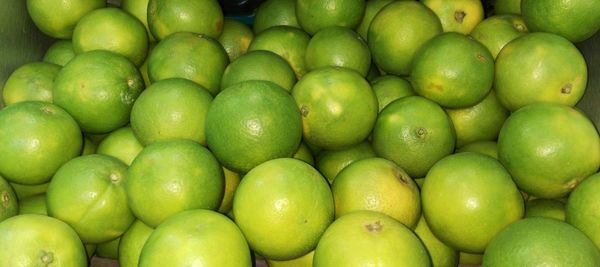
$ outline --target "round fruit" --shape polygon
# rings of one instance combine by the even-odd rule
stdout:
[[[482,266],[489,267],[516,266],[578,266],[585,267],[600,266],[600,252],[584,234],[576,228],[564,222],[554,219],[539,217],[534,217],[521,220],[510,225],[496,235],[484,253]]]
[[[228,169],[223,166],[224,180],[225,178],[224,195],[220,205],[217,211],[224,214],[230,213],[232,209],[233,203],[233,198],[242,177],[241,175]]]
[[[374,79],[370,82],[372,88],[378,100],[379,108],[379,113],[390,103],[397,99],[407,96],[416,95],[409,81],[403,78],[393,75],[384,75],[378,77]]]
[[[222,31],[224,16],[219,1],[215,0],[148,0],[147,19],[150,30],[153,35],[157,40],[161,40],[174,33],[179,32],[187,32],[201,34],[213,38],[218,38]]]
[[[60,220],[47,216],[35,214],[26,214],[12,217],[0,223],[0,257],[2,260],[0,266],[4,267],[23,266],[63,266],[84,267],[88,266],[86,252],[83,245],[76,232],[68,225]]]
[[[218,41],[203,34],[196,34],[189,32],[178,32],[168,36],[157,44],[151,51],[147,59],[148,63],[148,74],[151,82],[156,82],[160,80],[171,78],[183,78],[191,80],[208,89],[213,96],[219,93],[221,77],[226,67],[229,62],[227,53]]]
[[[597,173],[590,176],[575,189],[569,196],[566,207],[566,221],[580,230],[590,238],[595,244],[598,249],[600,249],[600,230],[598,227],[598,223],[600,220],[600,197],[598,194],[600,186],[600,173]]]
[[[441,34],[433,38],[423,45],[414,56],[410,79],[416,93],[434,101],[444,107],[451,108],[463,108],[472,106],[481,101],[490,92],[494,78],[494,60],[487,48],[478,42],[462,34],[451,32]]]
[[[129,121],[130,112],[134,102],[144,87],[142,78],[136,66],[125,57],[110,51],[100,50],[95,50],[79,54],[60,70],[55,79],[53,91],[54,103],[63,108],[73,116],[84,132],[95,133],[107,133],[126,125]]]
[[[527,25],[532,31],[536,31],[554,33],[562,36],[575,43],[583,41],[589,38],[597,32],[600,28],[600,6],[596,1],[592,0],[567,1],[561,0],[548,0],[544,1],[534,0],[521,0],[521,13]]]
[[[123,127],[112,132],[105,137],[97,146],[96,153],[101,154],[112,156],[122,161],[129,166],[137,156],[142,149],[143,149],[143,145],[139,142],[133,131],[130,127]]]
[[[496,159],[498,159],[497,143],[494,141],[479,141],[471,143],[470,143],[463,146],[459,148],[457,148],[456,153],[463,152],[474,152],[481,153],[487,155]]]
[[[324,67],[308,73],[300,80],[296,84],[292,90],[292,94],[302,115],[303,133],[304,141],[310,144],[324,149],[333,150],[341,149],[358,144],[366,139],[370,133],[377,117],[378,109],[377,99],[368,82],[358,73],[348,69],[336,67]]]
[[[18,214],[19,210],[20,201],[18,201],[15,193],[10,184],[4,178],[0,176],[0,222],[6,219]]]
[[[343,266],[348,267],[369,266],[431,266],[430,260],[425,247],[414,232],[409,228],[385,214],[373,211],[356,211],[343,216],[334,221],[327,229],[321,238],[315,250],[313,267],[334,266]]]
[[[125,232],[134,219],[133,215],[127,204],[127,196],[123,185],[126,178],[127,165],[113,157],[104,155],[94,154],[75,158],[64,164],[53,177],[46,193],[48,214],[69,224],[77,233],[84,243],[102,243],[116,238]]]
[[[58,39],[69,39],[72,37],[73,31],[78,21],[89,12],[106,6],[106,0],[91,0],[87,1],[69,0],[26,0],[27,10],[29,15],[39,30],[52,37]]]
[[[558,220],[565,221],[565,202],[557,199],[544,199],[538,198],[536,199],[528,200],[525,204],[525,217],[544,217],[553,218]]]
[[[318,153],[316,159],[316,167],[331,185],[333,183],[335,178],[339,172],[352,163],[361,159],[375,157],[376,155],[370,143],[365,141],[356,145],[346,148],[338,150],[325,150]]]
[[[209,150],[196,142],[184,139],[171,139],[153,143],[145,147],[134,160],[128,170],[128,175],[125,185],[129,205],[135,216],[150,227],[155,227],[172,215],[185,210],[201,208],[215,210],[219,207],[222,198],[225,185],[222,168]]]
[[[123,10],[119,8],[110,7],[95,10],[88,13],[78,22],[74,30],[72,40],[73,48],[76,54],[99,49],[106,50],[117,53],[126,57],[130,60],[137,66],[141,66],[146,57],[148,49],[148,38],[146,30],[143,24],[136,18]]]
[[[523,217],[524,209],[523,199],[510,175],[496,159],[479,153],[465,152],[447,156],[436,163],[427,174],[421,190],[423,214],[431,230],[441,241],[458,250],[473,253],[482,253],[490,241],[500,230]]]
[[[52,91],[54,79],[61,68],[61,66],[52,63],[42,62],[33,62],[22,65],[10,74],[3,87],[2,96],[3,103],[7,106],[22,101],[40,101],[52,103]]]
[[[521,13],[521,4],[522,0],[496,0],[494,4],[494,11],[495,13],[500,15],[505,14],[509,14],[520,15]]]
[[[233,201],[233,217],[244,234],[252,250],[269,259],[278,260],[289,260],[302,256],[314,249],[322,234],[334,218],[334,207],[333,198],[327,182],[316,169],[301,160],[286,158],[281,158],[268,161],[254,168],[244,176],[237,188]]]
[[[248,267],[252,266],[250,251],[241,231],[230,219],[219,213],[209,210],[196,209],[182,212],[172,216],[159,225],[149,236],[142,249],[139,261],[139,266],[157,267],[168,266],[185,266],[192,263],[198,266],[215,266]]]
[[[240,56],[246,53],[253,38],[254,38],[254,34],[251,28],[247,25],[237,20],[225,18],[224,20],[222,34],[217,39],[222,46],[225,50],[229,58],[229,61],[232,62]]]
[[[19,200],[18,210],[18,214],[31,214],[48,215],[47,210],[46,195],[45,193],[42,193],[26,197]]]
[[[208,146],[217,159],[227,168],[240,173],[245,173],[257,165],[271,159],[285,157],[291,157],[299,146],[302,135],[302,124],[299,110],[295,105],[294,100],[286,90],[271,82],[265,81],[250,80],[232,85],[216,96],[209,108],[206,120],[206,138]]]
[[[464,34],[468,34],[484,19],[484,10],[482,2],[479,0],[455,0],[451,1],[445,0],[424,0],[423,3],[433,11],[439,18],[443,28],[444,32],[456,32]]]
[[[44,183],[35,185],[25,185],[12,182],[9,182],[15,193],[18,200],[19,199],[20,200],[28,197],[40,194],[45,194],[49,185],[49,182]]]
[[[470,107],[454,109],[445,109],[451,119],[456,133],[456,147],[459,148],[467,144],[480,141],[495,141],[504,122],[510,113],[498,100],[494,91],[492,89],[483,100]]]
[[[147,7],[150,0],[121,0],[120,6],[123,10],[127,12],[139,20],[144,26],[146,30],[147,34],[148,41],[152,42],[156,41],[154,37],[150,31],[148,23]]]
[[[117,260],[118,258],[118,249],[120,241],[120,237],[112,240],[107,241],[107,242],[96,244],[96,248],[94,254],[96,256],[101,258]]]
[[[289,26],[300,28],[296,15],[296,0],[266,0],[261,3],[256,10],[252,26],[255,33],[257,34],[271,27],[280,25]]]
[[[362,38],[365,42],[368,38],[368,34],[369,28],[373,19],[381,9],[393,1],[394,0],[369,0],[371,1],[366,1],[365,12],[361,21],[355,30]]]
[[[251,80],[260,80],[269,81],[275,83],[290,92],[296,81],[296,77],[294,71],[286,60],[273,52],[265,50],[254,50],[242,55],[228,65],[223,74],[221,81],[221,90],[240,82]]]
[[[549,33],[537,32],[527,34],[517,38],[510,42],[501,50],[496,59],[495,70],[494,88],[501,103],[507,108],[512,111],[529,104],[540,102],[547,102],[558,103],[573,106],[581,99],[585,90],[587,81],[587,66],[583,56],[576,46],[563,37]]]
[[[600,166],[600,138],[596,129],[590,120],[581,112],[573,108],[561,104],[539,103],[526,106],[511,114],[504,124],[499,134],[498,141],[498,158],[511,174],[520,189],[531,195],[544,198],[555,198],[565,196],[571,191],[584,179],[597,171]]]
[[[414,56],[419,48],[430,39],[442,32],[442,26],[436,14],[420,2],[416,1],[395,1],[382,8],[372,20],[369,28],[367,41],[374,61],[380,69],[389,74],[402,75],[409,75],[411,67]]]
[[[83,142],[81,132],[75,120],[65,110],[51,103],[32,101],[25,101],[8,106],[0,110],[0,152],[4,160],[0,160],[0,175],[11,182],[29,185],[34,185],[47,182],[61,165],[80,154]]]
[[[122,267],[138,267],[139,259],[141,252],[146,241],[153,231],[154,229],[148,226],[139,220],[135,220],[125,233],[121,236],[119,245],[118,250],[118,255],[119,265]]]
[[[304,255],[294,259],[281,261],[266,259],[266,261],[269,267],[312,267],[313,263],[314,250]]]
[[[371,55],[368,47],[366,43],[356,32],[351,29],[339,26],[334,26],[320,29],[311,39],[306,49],[305,62],[308,72],[326,66],[349,68],[356,71],[362,75],[364,78],[367,74],[371,64]]]
[[[328,1],[312,0],[303,0],[301,1],[296,1],[296,15],[298,23],[305,31],[311,35],[313,35],[323,28],[334,26],[340,26],[352,29],[356,28],[361,21],[365,10],[366,2],[365,0],[332,0]]]
[[[187,139],[206,145],[205,126],[206,115],[213,98],[209,91],[205,88],[189,80],[181,78],[170,78],[155,82],[143,91],[134,104],[131,112],[130,119],[131,128],[141,144],[146,145],[163,140],[176,138]]]
[[[410,177],[424,177],[434,163],[454,151],[456,140],[454,129],[450,118],[438,104],[421,96],[408,96],[392,102],[380,112],[372,132],[372,145],[378,156],[391,160],[397,164],[408,173]]]
[[[71,59],[75,57],[75,54],[71,40],[57,40],[47,49],[43,57],[43,61],[46,62],[56,64],[60,66],[66,65]]]
[[[528,33],[528,30],[526,24],[520,16],[512,14],[508,14],[504,15],[499,15],[488,17],[476,26],[471,32],[470,36],[485,46],[490,52],[495,59],[503,47],[512,40]]]
[[[426,248],[432,263],[432,266],[441,267],[456,267],[459,262],[459,252],[441,241],[432,233],[426,221],[422,215],[419,220],[414,231],[423,243]]]
[[[370,210],[383,213],[397,220],[410,228],[414,228],[418,221],[421,213],[420,196],[418,187],[408,174],[393,162],[382,158],[374,157],[355,161],[343,169],[336,177],[331,188],[334,198],[336,218],[357,210]]]

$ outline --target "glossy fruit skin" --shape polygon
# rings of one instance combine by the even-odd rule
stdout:
[[[0,223],[4,220],[13,216],[17,215],[19,211],[19,205],[20,201],[18,201],[15,193],[11,186],[4,178],[0,176]]]
[[[502,15],[489,16],[476,26],[470,34],[470,36],[484,45],[490,52],[495,59],[502,48],[509,42],[518,37],[528,33],[528,28],[521,16],[514,14],[506,14]]]
[[[73,0],[55,0],[51,1],[39,0],[27,0],[27,10],[29,15],[37,27],[44,33],[56,39],[69,39],[72,37],[73,31],[78,21],[86,14],[96,9],[101,8],[106,6],[106,1],[102,0],[79,1]]]
[[[407,227],[383,213],[372,211],[357,211],[345,215],[337,219],[329,226],[321,238],[315,250],[313,267],[334,266],[342,266],[353,267],[373,265],[392,266],[432,266],[425,247],[414,232]]]
[[[440,19],[444,32],[456,32],[467,35],[484,19],[484,8],[482,2],[479,0],[459,0],[455,1],[433,0],[424,0],[423,3],[428,7],[433,10]]]
[[[488,49],[478,42],[469,38],[462,34],[453,32],[446,32],[431,39],[420,48],[413,59],[410,79],[416,93],[434,101],[444,107],[451,108],[463,108],[473,106],[487,96],[494,80],[494,60]]]
[[[208,111],[206,121],[206,135],[207,145],[218,160],[226,167],[237,172],[246,173],[259,164],[271,159],[292,156],[300,144],[302,133],[301,115],[291,95],[283,88],[271,82],[255,80],[251,80],[230,86],[215,97]]]
[[[232,62],[240,56],[246,53],[252,40],[254,37],[254,33],[249,25],[244,24],[244,23],[234,19],[225,18],[223,25],[223,30],[221,34],[217,39],[221,44],[225,50],[229,58],[229,61]]]
[[[593,242],[574,226],[555,219],[540,217],[533,217],[524,219],[507,226],[491,242],[483,257],[483,266],[488,267],[515,266],[574,266],[591,267],[600,265],[600,251],[594,246]]]
[[[526,105],[539,102],[558,103],[573,106],[582,98],[586,87],[588,76],[586,61],[577,47],[566,39],[558,35],[544,32],[534,32],[519,37],[510,42],[501,50],[496,59],[495,68],[494,88],[500,101],[507,109],[514,111]]]
[[[354,146],[339,150],[325,150],[318,153],[316,157],[316,167],[328,181],[331,185],[333,183],[335,178],[339,172],[352,163],[358,160],[366,158],[376,157],[375,152],[369,142],[365,141]]]
[[[600,138],[597,131],[591,121],[580,111],[565,105],[550,103],[538,103],[526,106],[511,114],[500,131],[498,139],[498,153],[499,159],[509,172],[521,190],[538,197],[549,198],[558,198],[566,195],[588,176],[596,172],[600,165]]]
[[[300,28],[296,15],[296,0],[267,0],[262,2],[256,10],[254,20],[252,27],[253,31],[257,34],[271,27],[283,25]]]
[[[153,231],[154,229],[146,225],[139,220],[135,220],[128,229],[121,237],[121,239],[118,250],[118,258],[120,266],[125,267],[138,267],[139,257],[141,252],[144,244]]]
[[[79,155],[83,144],[81,131],[73,117],[63,109],[56,105],[49,103],[34,101],[25,101],[5,107],[0,112],[0,144],[0,152],[4,158],[0,163],[0,174],[6,179],[11,182],[28,185],[41,184],[47,182],[62,164]]]
[[[426,248],[430,258],[433,266],[446,267],[456,267],[459,262],[459,252],[455,249],[449,246],[438,239],[431,231],[426,221],[422,215],[420,218],[414,230],[417,235],[423,243]]]
[[[340,26],[352,29],[356,28],[360,22],[363,16],[366,4],[366,1],[362,0],[330,0],[326,1],[314,0],[304,0],[302,1],[296,1],[296,16],[299,24],[308,34],[313,35],[321,29],[332,26]]]
[[[333,196],[325,179],[318,171],[308,164],[300,160],[289,158],[279,158],[262,163],[246,174],[239,184],[233,200],[233,215],[236,223],[242,231],[252,250],[267,258],[275,260],[289,260],[302,256],[314,249],[322,234],[334,218],[334,209]]]
[[[216,39],[222,32],[224,16],[223,11],[218,1],[214,0],[196,1],[168,0],[148,0],[147,21],[151,34],[158,40],[162,40],[171,34],[178,32],[191,32],[208,36]]]
[[[78,234],[84,243],[102,243],[115,239],[125,232],[134,219],[134,216],[127,204],[127,198],[124,186],[126,179],[127,165],[114,157],[95,154],[75,158],[61,166],[51,180],[47,193],[47,204],[48,214],[69,224]]]
[[[517,187],[504,167],[494,158],[476,152],[464,152],[445,157],[436,163],[428,172],[421,190],[423,213],[432,232],[442,241],[460,251],[472,253],[482,253],[495,235],[506,226],[522,218],[524,211],[524,204],[523,199]]]
[[[240,56],[234,61],[229,64],[225,70],[221,79],[221,90],[240,82],[251,80],[263,80],[272,82],[280,86],[290,92],[296,81],[296,77],[292,68],[286,60],[273,52],[264,50],[254,50]]]
[[[598,249],[600,249],[600,231],[597,226],[597,223],[600,217],[600,209],[598,203],[600,203],[600,199],[598,196],[597,191],[600,186],[600,173],[595,173],[587,178],[570,194],[565,208],[566,214],[566,221],[580,230],[592,240]]]
[[[77,234],[69,225],[62,221],[48,216],[35,214],[26,214],[12,217],[0,223],[0,256],[3,260],[0,264],[2,267],[25,266],[32,266],[32,264],[42,264],[36,266],[44,266],[50,262],[58,266],[64,266],[83,267],[88,266],[86,252],[82,243]]]
[[[177,213],[160,224],[150,235],[143,246],[140,256],[139,265],[148,267],[157,266],[184,266],[192,262],[201,266],[217,266],[248,267],[252,266],[250,251],[241,231],[229,218],[215,211],[200,209],[195,209]]]
[[[22,65],[18,68],[9,76],[4,85],[2,93],[2,100],[4,105],[8,105],[23,101],[40,101],[52,103],[52,90],[54,79],[61,68],[61,66],[52,63],[44,62],[33,62]]]
[[[136,66],[124,56],[106,50],[94,50],[79,54],[68,63],[57,75],[53,90],[54,103],[63,108],[73,116],[80,126],[83,132],[94,133],[107,133],[128,124],[132,106],[144,87],[143,79]]]

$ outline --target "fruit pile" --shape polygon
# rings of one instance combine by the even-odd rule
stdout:
[[[121,266],[252,266],[258,263],[270,266],[456,266],[460,264],[491,266],[600,266],[600,136],[592,120],[575,106],[582,99],[588,83],[588,63],[574,44],[588,39],[600,29],[600,4],[595,0],[496,0],[494,8],[486,12],[480,0],[432,0],[410,1],[378,0],[265,0],[257,7],[252,25],[225,16],[218,0],[125,0],[107,4],[105,0],[26,0],[28,13],[40,31],[56,40],[40,61],[27,63],[13,71],[3,88],[0,124],[0,266],[88,266],[92,258],[112,258]]]

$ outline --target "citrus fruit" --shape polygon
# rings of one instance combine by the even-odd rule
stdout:
[[[212,95],[216,95],[219,91],[219,86],[222,74],[229,62],[227,53],[218,41],[205,35],[186,32],[178,32],[168,36],[156,45],[151,51],[148,57],[148,73],[150,81],[153,82],[169,78],[183,78],[191,80],[208,89]]]
[[[482,2],[478,0],[422,0],[423,4],[430,8],[439,18],[444,32],[456,32],[464,34],[469,34],[484,18],[484,10]]]
[[[459,252],[459,264],[464,265],[470,266],[471,265],[480,266],[482,262],[483,257],[483,253],[475,253]]]
[[[478,141],[470,143],[464,145],[459,148],[456,149],[456,152],[474,152],[481,153],[487,155],[496,159],[498,159],[498,152],[497,145],[496,141]]]
[[[315,33],[312,37],[306,49],[305,62],[308,71],[314,70],[325,66],[342,67],[354,70],[363,76],[366,76],[371,64],[371,57],[369,49],[366,43],[354,30],[339,26],[330,26],[322,29]]]
[[[97,244],[96,247],[94,255],[98,257],[109,259],[118,259],[118,249],[120,241],[120,237],[109,241],[102,243]]]
[[[206,144],[205,130],[205,123],[206,115],[213,97],[208,90],[194,82],[181,78],[170,78],[163,80],[157,81],[143,91],[134,104],[130,116],[130,125],[135,135],[142,145],[147,145],[162,140],[176,138],[189,139],[204,145]]]
[[[75,55],[73,45],[70,39],[68,40],[56,40],[46,51],[44,55],[42,61],[55,64],[62,66],[66,65]]]
[[[65,110],[51,103],[32,101],[24,101],[6,107],[0,110],[0,144],[0,155],[4,156],[0,163],[0,175],[11,182],[29,185],[41,184],[47,182],[62,164],[79,155],[82,147],[82,135],[76,121]]]
[[[266,259],[266,261],[269,267],[311,267],[313,266],[313,262],[314,250],[304,255],[294,259],[281,261]]]
[[[138,19],[121,9],[112,7],[108,7],[92,11],[85,15],[77,24],[74,30],[72,38],[73,48],[76,54],[99,49],[105,50],[117,53],[126,57],[138,67],[143,63],[148,51],[148,37],[144,26]]]
[[[378,77],[374,79],[370,82],[372,88],[378,100],[379,108],[379,112],[390,103],[395,100],[406,96],[416,95],[409,81],[405,79],[395,75],[384,75]]]
[[[299,24],[305,31],[311,35],[313,35],[323,28],[334,26],[340,26],[352,29],[356,28],[361,21],[363,16],[366,4],[366,0],[333,0],[329,1],[309,0],[304,0],[302,1],[296,1],[296,17]]]
[[[82,150],[80,155],[84,155],[95,154],[98,145],[90,140],[90,139],[84,136],[83,141],[83,145]]]
[[[328,181],[330,184],[333,183],[335,178],[339,172],[352,163],[361,159],[375,157],[376,155],[370,143],[365,141],[356,145],[346,148],[338,150],[325,150],[318,153],[316,157],[316,167]]]
[[[370,133],[376,120],[378,109],[377,99],[368,82],[359,73],[345,68],[335,67],[324,67],[307,73],[297,82],[292,91],[296,104],[302,115],[302,128],[304,141],[321,148],[331,150],[340,149],[358,144],[366,139]]]
[[[224,20],[222,32],[218,38],[219,43],[223,46],[228,56],[230,61],[234,61],[236,59],[240,56],[246,53],[251,42],[254,36],[252,29],[247,25],[237,20],[225,18]]]
[[[269,81],[275,83],[290,92],[296,81],[296,77],[294,71],[286,60],[273,52],[265,50],[254,50],[240,56],[226,67],[221,79],[221,90],[240,82],[251,80],[260,80]]]
[[[422,242],[427,250],[428,254],[433,266],[440,267],[454,267],[458,266],[459,258],[459,252],[453,248],[447,245],[438,239],[431,231],[426,221],[422,215],[420,218],[414,230],[415,234],[419,237]]]
[[[97,146],[96,153],[101,154],[112,156],[120,160],[129,166],[135,158],[143,148],[143,146],[138,140],[133,131],[130,127],[123,127],[112,132],[101,141]]]
[[[18,201],[15,193],[13,189],[9,183],[4,178],[0,176],[0,222],[10,217],[17,215],[19,212],[20,201]]]
[[[60,220],[47,216],[35,214],[24,214],[15,216],[5,220],[0,223],[0,258],[3,259],[0,266],[4,267],[23,266],[64,266],[83,267],[88,266],[86,252],[83,245],[76,232],[68,225]]]
[[[600,249],[600,231],[596,225],[600,218],[600,209],[598,203],[600,203],[600,198],[597,193],[600,186],[600,174],[597,173],[592,175],[582,182],[569,196],[566,207],[566,221],[580,230],[590,238],[595,244],[598,249]]]
[[[467,144],[479,141],[495,141],[504,122],[510,113],[499,101],[496,96],[495,91],[491,90],[484,99],[472,106],[464,108],[446,109],[447,114],[451,118],[456,134],[456,147],[459,148]]]
[[[372,146],[378,156],[391,160],[407,172],[410,177],[424,177],[430,167],[439,160],[454,151],[456,140],[454,129],[450,118],[438,104],[421,96],[408,96],[391,102],[380,112],[372,132]]]
[[[217,209],[222,199],[225,184],[222,168],[209,150],[196,142],[184,139],[171,139],[153,143],[144,147],[132,163],[128,170],[128,176],[125,186],[127,193],[129,205],[136,217],[149,226],[154,228],[168,217],[183,210],[202,208],[209,209]]]
[[[38,29],[47,35],[57,39],[71,39],[73,31],[78,21],[89,12],[106,6],[106,0],[100,0],[78,1],[74,0],[26,0],[27,10],[29,15]]]
[[[303,142],[301,142],[297,149],[295,153],[292,157],[298,159],[299,159],[313,166],[315,165],[315,160],[312,152],[308,146]]]
[[[502,15],[490,16],[485,19],[474,28],[470,34],[471,37],[485,46],[490,52],[495,59],[502,48],[508,43],[516,38],[529,33],[526,25],[522,18],[519,15],[509,14]]]
[[[248,49],[249,51],[258,50],[266,50],[274,52],[284,58],[290,64],[296,75],[297,79],[300,79],[307,71],[305,61],[306,48],[311,38],[308,34],[301,29],[291,26],[282,25],[271,27],[257,34],[252,41]]]
[[[300,28],[296,15],[296,0],[265,0],[259,5],[255,12],[252,27],[254,32],[257,34],[271,27],[283,25]]]
[[[538,217],[523,219],[508,226],[500,232],[490,243],[483,256],[483,267],[507,266],[600,266],[600,252],[584,234],[576,228],[564,222],[554,219]]]
[[[232,171],[224,167],[223,166],[224,180],[225,178],[224,195],[220,205],[217,210],[221,213],[226,214],[230,212],[232,208],[233,202],[233,198],[236,190],[242,178],[240,174]]]
[[[331,187],[335,205],[335,214],[337,218],[354,211],[361,210],[370,210],[383,213],[397,220],[412,229],[417,225],[421,212],[420,197],[419,190],[417,186],[410,176],[393,162],[382,158],[374,157],[356,161],[344,168],[336,177]]]
[[[161,40],[173,33],[180,32],[191,32],[208,36],[212,38],[216,38],[221,34],[222,30],[224,17],[222,9],[217,0],[195,0],[191,1],[185,0],[149,0],[147,8],[147,22],[151,32],[157,40]]]
[[[512,111],[529,104],[539,102],[547,102],[558,103],[573,106],[581,99],[585,90],[587,81],[587,69],[586,62],[581,53],[573,44],[563,37],[549,33],[538,32],[527,34],[517,38],[510,42],[501,50],[496,59],[495,68],[494,88],[501,103],[507,108]]]
[[[482,253],[492,238],[501,230],[508,225],[522,218],[524,211],[524,203],[517,187],[504,167],[494,158],[476,152],[465,152],[447,156],[436,163],[426,175],[421,191],[423,214],[431,230],[441,241],[458,250],[471,253]]]
[[[494,4],[494,13],[497,14],[511,14],[520,15],[521,13],[521,4],[522,0],[496,0]]]
[[[355,30],[362,38],[365,42],[368,38],[368,33],[369,27],[373,19],[378,12],[389,3],[393,2],[393,0],[371,0],[366,2],[365,11],[361,21]]]
[[[14,191],[16,196],[19,200],[32,196],[39,194],[45,193],[46,192],[49,185],[49,182],[44,183],[35,185],[25,185],[12,182],[9,182]]]
[[[136,219],[131,225],[125,233],[121,236],[118,249],[118,260],[121,267],[138,267],[139,258],[142,249],[146,241],[154,229],[148,226],[141,221]]]
[[[557,199],[548,199],[536,198],[525,202],[525,217],[544,217],[553,218],[558,220],[565,221],[565,203]]]
[[[372,58],[379,68],[389,74],[402,75],[409,75],[413,58],[419,48],[426,42],[443,31],[440,21],[435,13],[420,2],[416,1],[395,1],[382,8],[373,18],[369,27],[367,42],[372,54]]]
[[[54,79],[61,68],[61,66],[52,63],[42,62],[31,62],[20,66],[10,74],[4,85],[2,92],[2,99],[5,106],[10,105],[22,101],[40,101],[52,103],[52,91]]]
[[[355,211],[336,219],[327,229],[321,238],[315,250],[313,267],[332,266],[346,266],[346,267],[375,265],[386,266],[431,266],[426,249],[415,233],[409,228],[385,214],[373,211]]]
[[[149,0],[121,0],[120,6],[123,10],[127,12],[139,20],[144,26],[146,30],[147,36],[149,42],[154,42],[156,41],[153,35],[150,31],[148,23],[148,17],[147,10]]]
[[[490,92],[494,78],[494,60],[487,48],[480,43],[462,34],[451,32],[438,35],[431,39],[420,48],[414,58],[410,78],[411,82],[416,93],[434,101],[444,107],[451,108],[463,108],[472,106],[481,101]]]
[[[531,195],[544,198],[555,198],[565,196],[577,186],[584,179],[597,171],[600,166],[600,138],[597,131],[591,121],[581,112],[565,105],[549,103],[530,104],[512,113],[503,125],[498,138],[498,153],[499,159],[509,172],[520,189]]]
[[[242,231],[252,250],[269,259],[276,260],[289,260],[302,256],[314,249],[322,234],[334,218],[334,207],[333,198],[328,184],[325,179],[318,171],[308,164],[300,160],[289,158],[280,158],[267,161],[257,166],[245,175],[238,186],[233,201],[233,215],[236,223]]]
[[[100,50],[95,50],[79,54],[60,70],[55,79],[53,90],[54,103],[63,108],[78,122],[82,131],[93,133],[106,133],[126,125],[129,121],[130,112],[134,102],[144,87],[143,80],[136,66],[125,57],[110,51]]]
[[[538,1],[534,0],[521,0],[521,14],[526,23],[531,31],[538,32],[547,32],[560,35],[575,43],[580,42],[587,39],[596,33],[600,28],[600,6],[596,1],[590,0],[571,1],[555,0]]]
[[[195,209],[177,213],[160,224],[149,236],[142,249],[139,260],[139,266],[185,266],[192,263],[199,266],[230,266],[234,267],[241,266],[252,266],[250,251],[242,233],[235,223],[225,216],[215,211],[200,209]]]
[[[216,96],[208,110],[206,121],[206,135],[207,145],[215,156],[224,166],[233,171],[241,173],[245,173],[257,165],[271,159],[283,157],[291,157],[299,146],[302,135],[302,125],[300,112],[296,106],[292,97],[285,89],[271,82],[255,80],[251,80],[232,85]]]
[[[47,211],[46,198],[46,193],[41,193],[36,195],[30,196],[20,199],[18,204],[19,214],[31,214],[48,215]]]
[[[133,221],[134,217],[127,204],[127,196],[123,185],[127,175],[127,165],[114,157],[97,154],[81,156],[71,160],[61,166],[52,178],[46,194],[48,214],[69,224],[78,234],[84,243],[102,243],[113,239],[122,235]]]

